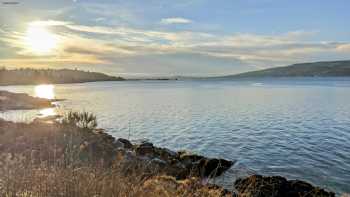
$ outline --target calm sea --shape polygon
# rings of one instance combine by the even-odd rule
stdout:
[[[12,111],[1,113],[0,117],[18,121],[28,121],[37,116],[43,116],[58,113],[63,113],[68,110],[87,111],[95,113],[98,117],[99,127],[107,129],[113,136],[134,139],[147,139],[159,146],[177,150],[185,149],[212,157],[221,157],[237,161],[236,165],[220,180],[223,184],[232,185],[233,178],[252,173],[257,173],[267,175],[281,175],[290,178],[302,179],[337,192],[350,192],[350,78],[319,79],[292,78],[294,79],[232,81],[226,80],[196,81],[140,81],[102,82],[78,84],[66,84],[50,86],[12,86],[0,87],[2,89],[18,92],[25,92],[34,96],[63,98],[68,100],[59,103],[57,108],[53,109],[20,111]]]

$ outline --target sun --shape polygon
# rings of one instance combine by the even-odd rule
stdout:
[[[26,32],[24,38],[25,43],[28,49],[34,53],[39,54],[47,54],[53,51],[58,45],[58,39],[57,35],[54,34],[49,31],[45,26],[41,25],[30,24],[28,27]]]

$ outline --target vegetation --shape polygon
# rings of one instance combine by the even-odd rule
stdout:
[[[54,69],[32,69],[28,68],[24,69],[8,70],[3,67],[0,71],[0,85],[27,85],[32,84],[55,83],[80,83],[84,82],[105,81],[117,81],[124,80],[123,78],[119,77],[110,76],[102,73],[92,72],[87,72],[79,70],[61,69],[58,70]]]
[[[305,63],[290,65],[291,66],[272,68],[268,69],[249,72],[235,75],[220,77],[218,78],[238,78],[271,77],[346,77],[350,77],[350,61],[333,61],[331,62],[325,62]]]
[[[97,119],[95,115],[91,113],[87,112],[73,112],[71,111],[63,118],[62,123],[64,124],[71,125],[75,125],[83,129],[93,130],[94,129],[97,127]]]
[[[40,196],[61,197],[87,197],[142,196],[230,196],[222,188],[202,185],[198,178],[189,178],[179,182],[173,178],[156,172],[150,173],[137,164],[125,170],[117,158],[117,153],[113,146],[114,141],[107,134],[96,129],[96,117],[89,113],[82,113],[72,112],[67,114],[61,123],[56,122],[48,124],[38,120],[31,123],[16,123],[0,120],[0,196],[17,197],[36,197]]]

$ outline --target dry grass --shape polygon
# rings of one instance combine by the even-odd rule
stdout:
[[[95,124],[92,116],[85,114],[87,120],[92,120],[92,124],[86,124],[82,121],[78,124],[64,123],[56,123],[50,124],[38,122],[28,123],[13,123],[0,120],[0,196],[9,197],[91,197],[100,197],[163,196],[223,196],[227,194],[220,188],[212,188],[200,184],[200,180],[191,178],[181,182],[169,177],[154,173],[147,173],[141,168],[135,170],[137,166],[128,166],[133,170],[126,170],[118,165],[117,152],[112,146],[113,140],[107,134],[94,131]]]
[[[158,197],[169,196],[225,196],[225,191],[219,188],[210,188],[201,185],[199,180],[195,179],[188,179],[184,181],[176,181],[173,177],[163,176],[158,176],[144,179],[142,175],[138,174],[130,174],[126,176],[118,169],[111,168],[107,169],[96,167],[64,168],[57,168],[50,166],[24,166],[21,158],[5,158],[6,164],[2,166],[0,172],[2,175],[0,186],[0,196],[37,197],[41,196],[60,197],[64,197],[68,196],[73,197],[132,197],[153,196]]]
[[[24,162],[24,157],[18,156],[12,157],[8,155],[2,155],[0,173],[2,176],[0,186],[0,196],[16,196],[31,197],[44,196],[61,197],[68,196],[72,197],[111,196],[134,196],[139,191],[142,181],[140,176],[136,175],[132,175],[128,177],[122,175],[122,173],[117,169],[110,168],[108,169],[96,166],[84,166],[76,167],[72,166],[66,167],[56,167],[43,162],[41,165],[29,165]]]

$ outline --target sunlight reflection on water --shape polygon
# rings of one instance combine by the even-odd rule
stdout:
[[[55,97],[54,85],[48,85],[44,84],[46,85],[39,85],[35,86],[35,96],[41,98],[50,99],[54,99]]]

